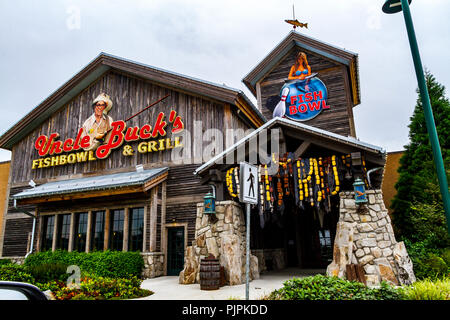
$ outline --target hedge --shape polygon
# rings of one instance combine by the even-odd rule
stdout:
[[[140,277],[145,262],[139,252],[103,251],[87,253],[83,252],[71,252],[60,250],[53,251],[37,252],[28,256],[25,260],[24,264],[30,267],[48,264],[75,265],[79,267],[81,271],[103,277],[116,278]]]

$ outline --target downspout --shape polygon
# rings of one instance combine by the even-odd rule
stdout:
[[[372,188],[370,177],[370,174],[376,171],[383,169],[385,167],[379,167],[371,169],[367,172],[367,177],[368,183],[370,188]]]
[[[17,201],[15,198],[13,204],[14,209],[15,209],[33,218],[32,234],[31,241],[30,250],[25,256],[26,259],[33,251],[34,249],[34,240],[36,224],[36,219],[37,219],[36,215],[33,214],[23,209],[19,209],[17,206]]]

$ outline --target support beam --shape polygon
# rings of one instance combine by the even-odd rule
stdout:
[[[104,238],[104,251],[108,250],[109,246],[110,230],[110,228],[111,214],[109,209],[106,209],[105,214],[105,219]]]
[[[129,208],[125,208],[124,210],[124,214],[123,237],[123,242],[122,251],[124,252],[128,251],[129,237],[129,231],[130,217]]]
[[[92,210],[89,210],[88,213],[87,227],[86,238],[86,244],[85,251],[87,254],[90,250],[92,238],[92,234],[91,230],[92,226],[92,217],[93,215]]]
[[[304,154],[311,144],[311,142],[309,141],[304,141],[297,149],[294,153],[296,159],[300,157]]]
[[[57,235],[59,221],[60,219],[60,215],[55,215],[54,220],[54,228],[53,232],[52,247],[52,251],[55,251],[57,246],[57,241],[58,233]]]
[[[151,252],[155,252],[156,250],[156,244],[157,222],[157,203],[158,187],[156,187],[151,190],[150,216],[150,243],[149,241],[150,246],[149,251]]]
[[[70,221],[70,227],[69,238],[68,251],[71,252],[73,251],[74,242],[75,228],[75,213],[72,212],[71,214]]]

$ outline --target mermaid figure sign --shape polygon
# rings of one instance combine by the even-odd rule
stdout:
[[[320,79],[316,77],[317,73],[312,73],[311,68],[308,63],[305,52],[298,52],[295,63],[291,68],[288,77],[280,92],[281,99],[273,110],[273,117],[286,117],[298,121],[306,121],[314,118],[325,109],[331,108],[327,103],[327,88]]]

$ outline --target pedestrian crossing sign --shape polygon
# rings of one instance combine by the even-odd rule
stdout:
[[[240,202],[252,204],[258,204],[258,171],[257,166],[244,162],[240,162],[240,183],[241,187],[240,198]]]

